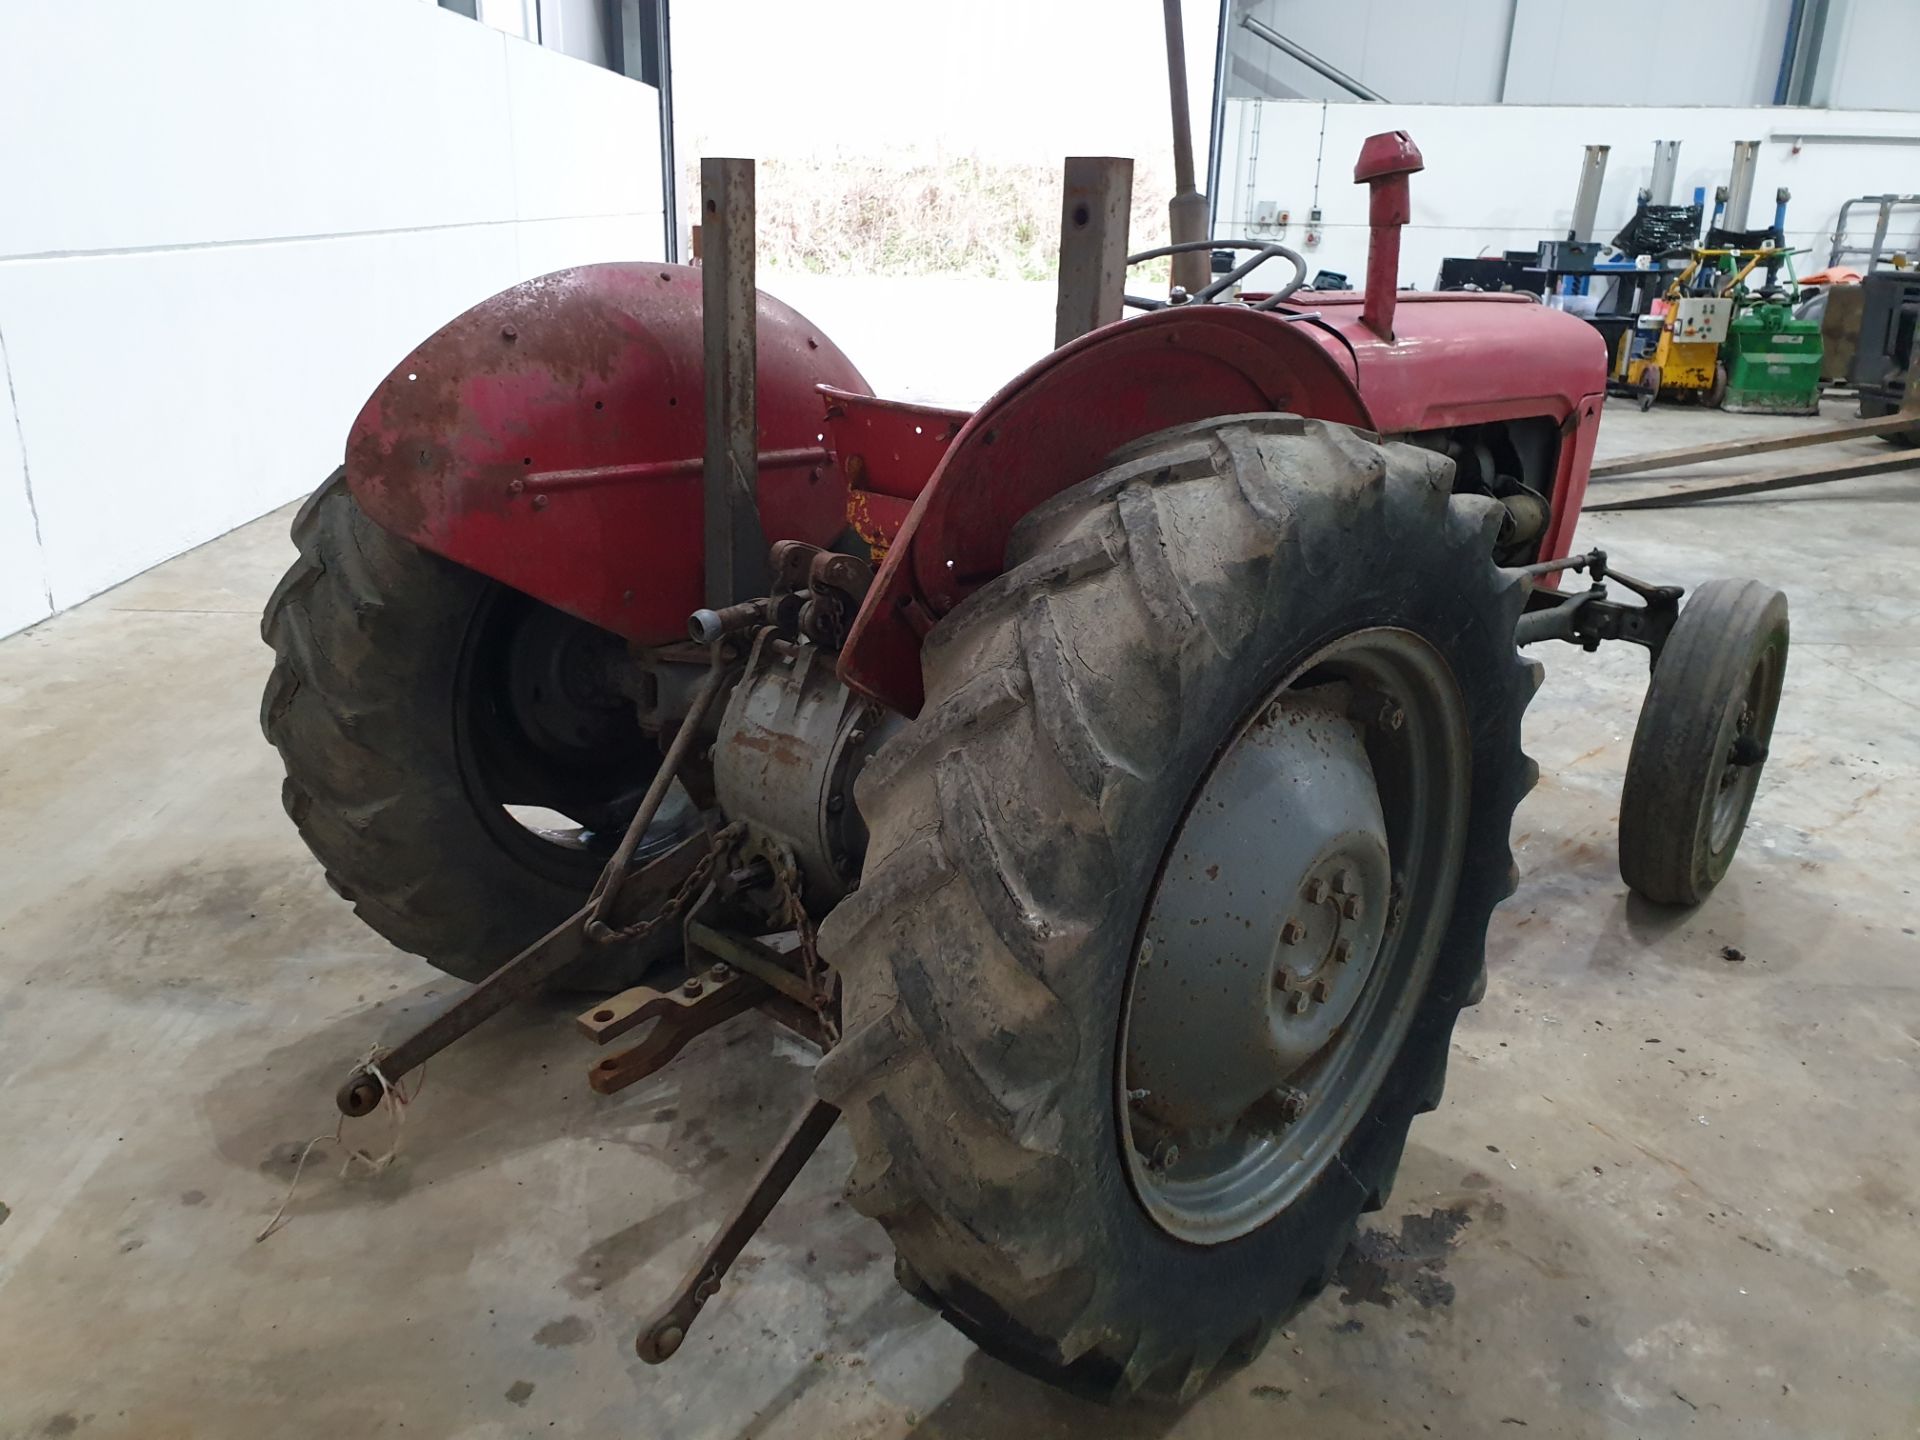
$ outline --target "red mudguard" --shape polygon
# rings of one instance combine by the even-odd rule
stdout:
[[[575,268],[523,283],[470,309],[414,350],[373,393],[354,424],[347,447],[347,484],[366,514],[397,535],[639,643],[684,640],[688,615],[703,603],[701,460],[705,437],[700,271],[663,264],[621,263]],[[758,312],[759,501],[766,535],[828,545],[847,528],[846,479],[824,450],[820,383],[865,395],[870,387],[838,348],[802,316],[762,292]]]

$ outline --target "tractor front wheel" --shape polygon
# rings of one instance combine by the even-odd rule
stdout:
[[[1539,672],[1513,645],[1523,584],[1491,560],[1501,512],[1491,499],[1451,494],[1452,464],[1433,453],[1295,416],[1239,416],[1177,428],[1126,447],[1105,473],[1050,500],[1015,529],[1007,570],[939,623],[923,648],[926,708],[863,772],[856,794],[872,833],[862,887],[828,918],[819,940],[844,980],[844,1039],[819,1066],[820,1091],[847,1112],[857,1153],[849,1198],[891,1231],[904,1281],[989,1352],[1054,1382],[1102,1396],[1191,1394],[1222,1362],[1244,1360],[1328,1282],[1362,1212],[1383,1204],[1414,1116],[1438,1103],[1454,1021],[1481,981],[1488,914],[1513,886],[1508,826],[1535,772],[1520,750],[1520,719]]]
[[[478,981],[581,905],[660,761],[659,751],[604,679],[623,648],[615,637],[389,534],[363,514],[337,470],[301,508],[291,529],[299,555],[265,606],[261,632],[277,657],[262,702],[262,728],[286,764],[283,804],[334,887],[378,934],[458,978]],[[567,973],[562,982],[594,990],[631,984],[653,955],[628,948]],[[654,846],[670,844],[689,815],[671,799]]]
[[[1703,583],[1686,602],[1656,664],[1636,728],[1622,790],[1619,829],[1619,870],[1626,884],[1646,901],[1669,906],[1699,905],[1726,874],[1751,812],[1781,696],[1790,631],[1786,595],[1757,581],[1718,579]]]

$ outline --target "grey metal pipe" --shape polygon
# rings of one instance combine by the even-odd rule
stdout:
[[[1189,92],[1184,52],[1184,35],[1181,0],[1163,0],[1172,120],[1175,178],[1175,191],[1169,209],[1171,239],[1176,243],[1206,240],[1208,219],[1206,200],[1195,187]],[[1172,283],[1192,294],[1207,285],[1209,261],[1204,252],[1175,254],[1172,269]]]
[[[1760,141],[1735,142],[1726,202],[1721,223],[1722,228],[1731,231],[1745,231],[1747,227],[1760,147]]]
[[[665,237],[664,258],[668,264],[678,263],[680,257],[679,224],[671,71],[671,43],[669,17],[669,0],[656,0],[656,48],[658,75],[657,91],[661,176]]]
[[[1677,172],[1677,159],[1681,142],[1675,141],[1655,140],[1654,145],[1654,156],[1648,188],[1649,204],[1659,206],[1671,206]]]
[[[1608,145],[1588,145],[1585,151],[1569,232],[1569,240],[1580,242],[1592,240],[1610,149]]]
[[[1226,77],[1228,72],[1231,30],[1230,19],[1232,0],[1220,0],[1212,94],[1208,162],[1208,179],[1205,193],[1208,198],[1208,235],[1217,229],[1217,209],[1222,161],[1226,92]]]
[[[1385,103],[1386,98],[1263,23],[1250,15],[1242,17],[1241,25],[1258,38],[1287,54],[1317,73],[1362,100]]]

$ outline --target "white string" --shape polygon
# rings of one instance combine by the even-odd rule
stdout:
[[[369,1175],[378,1175],[390,1167],[399,1154],[403,1135],[406,1106],[419,1094],[420,1086],[418,1081],[411,1096],[387,1080],[375,1060],[378,1050],[372,1048],[359,1068],[372,1075],[381,1087],[381,1104],[387,1108],[393,1120],[392,1139],[385,1153],[376,1157],[359,1148],[349,1149],[341,1170],[342,1180],[348,1176],[356,1162],[366,1167]],[[262,1242],[277,1230],[293,1199],[309,1156],[316,1146],[327,1142],[345,1147],[344,1128],[347,1117],[342,1114],[333,1133],[317,1136],[307,1142],[297,1160],[294,1173],[285,1196],[266,1226],[254,1237],[255,1243]]]

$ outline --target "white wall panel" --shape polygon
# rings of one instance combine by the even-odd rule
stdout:
[[[43,558],[39,548],[15,420],[4,382],[4,375],[0,373],[0,636],[45,618],[51,612]]]
[[[1920,0],[1833,0],[1814,99],[1821,104],[1854,108],[1914,109],[1920,101]]]
[[[90,0],[3,0],[0,28],[0,313],[39,519],[37,542],[27,508],[11,407],[0,410],[0,634],[71,604],[310,490],[338,461],[350,422],[372,388],[413,345],[472,303],[533,274],[593,260],[656,257],[662,250],[655,91],[430,5],[383,0]]]
[[[1248,14],[1394,102],[1488,103],[1498,99],[1512,0],[1455,0],[1439,5],[1430,0],[1355,0],[1331,6],[1321,0],[1257,0],[1235,7],[1235,15]],[[1319,98],[1347,99],[1347,92],[1241,27],[1233,36],[1234,54],[1280,93]],[[1247,85],[1236,82],[1229,94],[1247,95]]]
[[[1606,5],[1522,2],[1515,15],[1505,100],[1511,103],[1575,105],[1749,106],[1769,104],[1775,90],[1790,5],[1789,0],[1688,0],[1683,12],[1668,0],[1612,0]]]
[[[43,540],[56,606],[62,609],[311,489],[340,461],[347,427],[371,390],[417,340],[515,276],[513,227],[490,227],[0,265],[0,298],[22,427],[29,440]]]
[[[619,216],[570,217],[524,222],[516,227],[517,267],[520,273],[529,277],[583,264],[634,258],[657,258],[663,253],[663,231],[657,208],[650,214]]]
[[[140,0],[7,0],[0,8],[0,135],[0,256],[191,244],[511,219],[513,212],[508,170],[509,114],[500,101],[503,37],[449,11],[382,0],[191,0],[156,5]]]
[[[657,92],[617,74],[528,43],[504,41],[506,101],[512,120],[510,140],[515,206],[511,213],[523,220],[582,215],[661,214]]]

